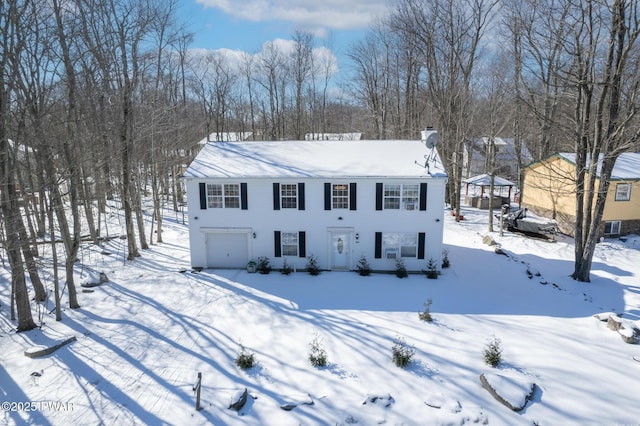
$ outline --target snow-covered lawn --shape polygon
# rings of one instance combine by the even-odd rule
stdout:
[[[63,310],[64,321],[56,323],[48,305],[41,329],[16,334],[9,318],[9,285],[0,285],[0,400],[14,403],[2,406],[0,424],[76,425],[189,424],[305,425],[326,424],[391,424],[422,425],[480,423],[495,425],[637,424],[640,418],[640,363],[633,360],[640,347],[626,343],[593,314],[612,312],[636,323],[640,317],[640,237],[599,243],[590,284],[574,282],[571,278],[573,250],[571,239],[562,237],[553,243],[511,234],[491,234],[508,255],[499,255],[481,241],[486,233],[487,212],[465,208],[464,221],[457,223],[446,214],[445,243],[451,264],[436,281],[417,274],[401,280],[392,275],[359,276],[354,272],[324,272],[315,278],[305,273],[259,275],[237,270],[190,271],[187,227],[166,217],[164,239],[133,262],[124,262],[122,240],[112,240],[102,248],[84,246],[80,259],[86,274],[103,271],[111,281],[80,295],[81,310]],[[507,399],[520,399],[519,389],[535,382],[534,394],[523,410],[515,413],[501,404],[482,387],[480,375],[484,374]],[[398,337],[416,350],[411,363],[405,370],[393,365],[391,348]],[[318,336],[330,359],[328,367],[314,368],[308,361],[310,342]],[[494,337],[501,341],[503,363],[495,370],[483,362],[483,350]],[[50,346],[71,336],[78,339],[44,358],[26,358],[24,351],[39,345]],[[241,343],[256,358],[257,366],[245,372],[234,364]],[[247,388],[249,397],[240,412],[227,408],[233,395]],[[201,410],[196,412],[193,388],[198,372],[202,373]],[[432,324],[420,321],[417,314],[431,298]],[[287,412],[280,406],[299,404]],[[10,277],[3,269],[0,280]]]

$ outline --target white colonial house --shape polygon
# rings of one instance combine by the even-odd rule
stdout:
[[[346,141],[217,142],[206,144],[183,175],[187,194],[191,263],[193,268],[244,268],[250,260],[268,257],[273,268],[281,268],[285,259],[290,266],[299,270],[304,269],[310,256],[315,256],[322,270],[355,270],[361,257],[365,256],[372,270],[394,271],[397,258],[402,258],[408,271],[423,271],[431,258],[440,266],[442,257],[444,194],[447,177],[435,149],[428,148],[423,141]]]

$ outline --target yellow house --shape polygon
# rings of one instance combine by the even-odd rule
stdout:
[[[533,163],[526,167],[523,186],[522,206],[541,216],[556,219],[560,231],[570,235],[574,234],[576,204],[576,172],[575,153],[559,153],[537,162]],[[612,175],[604,210],[600,233],[601,236],[617,236],[640,232],[640,153],[623,153],[617,160]],[[596,176],[596,186],[599,186],[599,176]]]

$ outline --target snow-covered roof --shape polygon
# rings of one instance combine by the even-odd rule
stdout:
[[[611,177],[612,180],[635,180],[640,179],[640,153],[622,153],[617,159]],[[558,155],[575,165],[576,161],[576,153],[560,153]],[[597,175],[600,177],[603,155],[600,155],[597,171]]]
[[[419,140],[370,140],[368,141],[273,141],[251,142],[219,142],[206,144],[198,154],[182,177],[188,178],[251,178],[274,177],[292,178],[329,177],[433,177],[446,178],[446,174],[437,152],[428,148]]]
[[[464,182],[470,184],[480,186],[490,186],[490,182],[491,176],[488,174],[484,174],[476,176],[464,180]],[[516,184],[504,178],[495,175],[494,180],[494,186],[498,187],[499,186],[516,186]]]

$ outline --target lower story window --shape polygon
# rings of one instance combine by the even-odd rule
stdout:
[[[298,249],[299,245],[298,234],[297,232],[282,232],[281,236],[282,254],[284,256],[298,256]]]
[[[620,234],[621,222],[619,221],[606,221],[605,224],[604,234],[607,235],[618,235]]]
[[[398,257],[409,258],[416,258],[418,251],[418,233],[383,233],[382,240],[384,258],[393,259]]]

